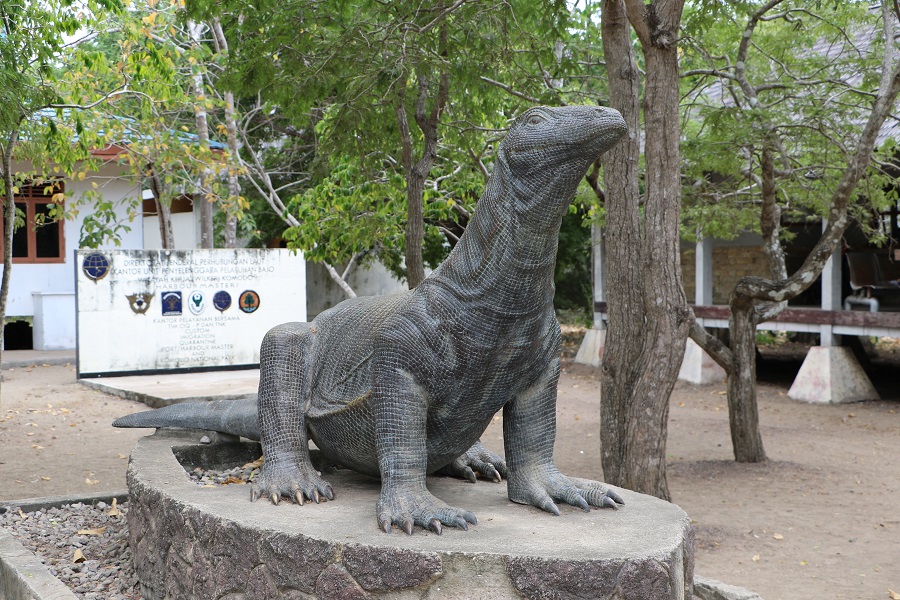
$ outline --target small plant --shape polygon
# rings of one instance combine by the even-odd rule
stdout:
[[[788,332],[784,331],[758,331],[756,334],[756,344],[763,346],[782,346],[789,341]]]

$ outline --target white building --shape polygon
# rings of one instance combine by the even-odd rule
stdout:
[[[74,251],[78,249],[85,218],[93,212],[89,201],[79,206],[79,199],[86,193],[93,190],[100,192],[104,200],[114,203],[118,221],[126,225],[130,231],[120,233],[118,245],[107,243],[100,249],[150,249],[161,248],[158,220],[153,210],[153,200],[145,201],[139,181],[113,160],[108,160],[97,172],[91,172],[82,180],[56,179],[52,192],[43,186],[23,187],[16,196],[17,207],[26,214],[26,225],[18,228],[14,236],[13,266],[6,314],[7,318],[5,345],[7,349],[31,347],[44,350],[72,349],[76,348],[75,291],[75,270]],[[188,200],[174,202],[172,218],[176,249],[198,248],[199,221]],[[66,201],[79,208],[75,219],[48,223],[35,228],[36,215],[46,214],[54,193],[65,192]],[[30,172],[30,164],[14,162],[13,171]]]

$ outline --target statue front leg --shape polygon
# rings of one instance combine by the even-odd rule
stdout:
[[[555,358],[547,367],[537,382],[504,406],[504,430],[505,450],[509,472],[508,479],[508,496],[514,502],[533,505],[559,516],[558,500],[589,512],[591,506],[616,508],[618,504],[625,504],[618,494],[596,481],[568,477],[559,471],[553,460],[553,446],[556,434],[556,400],[559,375],[559,359]]]
[[[334,499],[333,487],[321,478],[311,463],[308,445],[308,434],[305,421],[309,400],[310,365],[313,334],[307,323],[286,323],[269,330],[262,343],[260,357],[260,382],[258,398],[259,423],[264,459],[259,475],[251,486],[251,501],[268,496],[276,505],[283,496],[302,505],[307,498],[318,503],[321,498]]]
[[[415,525],[440,533],[444,525],[467,529],[469,524],[477,524],[476,516],[467,511],[451,507],[432,495],[426,488],[427,452],[427,435],[426,428],[428,401],[424,388],[416,382],[413,374],[396,365],[404,364],[391,352],[389,356],[382,356],[377,367],[372,402],[376,425],[376,446],[381,477],[381,492],[376,508],[377,523],[383,531],[390,534],[392,525],[396,525],[408,534],[412,534]]]

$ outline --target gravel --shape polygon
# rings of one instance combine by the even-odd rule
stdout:
[[[24,513],[15,506],[0,514],[0,525],[24,546],[36,555],[52,574],[69,587],[78,597],[87,600],[141,600],[140,587],[134,572],[131,549],[128,544],[128,530],[126,518],[128,502],[115,506],[102,502],[93,505],[78,503]],[[201,486],[213,486],[248,483],[258,475],[262,459],[227,470],[205,470],[200,467],[187,472],[192,481]]]
[[[65,584],[79,597],[88,600],[137,600],[141,598],[138,582],[134,572],[126,521],[127,503],[113,507],[102,501],[94,506],[78,503],[26,513],[14,508],[0,515],[0,525],[41,560],[51,573]]]
[[[261,458],[255,461],[229,469],[220,470],[206,469],[198,467],[188,472],[190,479],[197,484],[203,486],[213,486],[237,484],[246,484],[251,482],[258,476],[263,460]]]

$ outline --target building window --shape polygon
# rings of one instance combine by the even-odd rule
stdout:
[[[64,196],[64,186],[62,181],[55,180],[33,185],[21,185],[14,197],[17,211],[24,222],[16,228],[13,237],[13,263],[60,263],[65,261],[64,223],[51,217],[51,210]],[[0,259],[4,250],[0,247]]]

